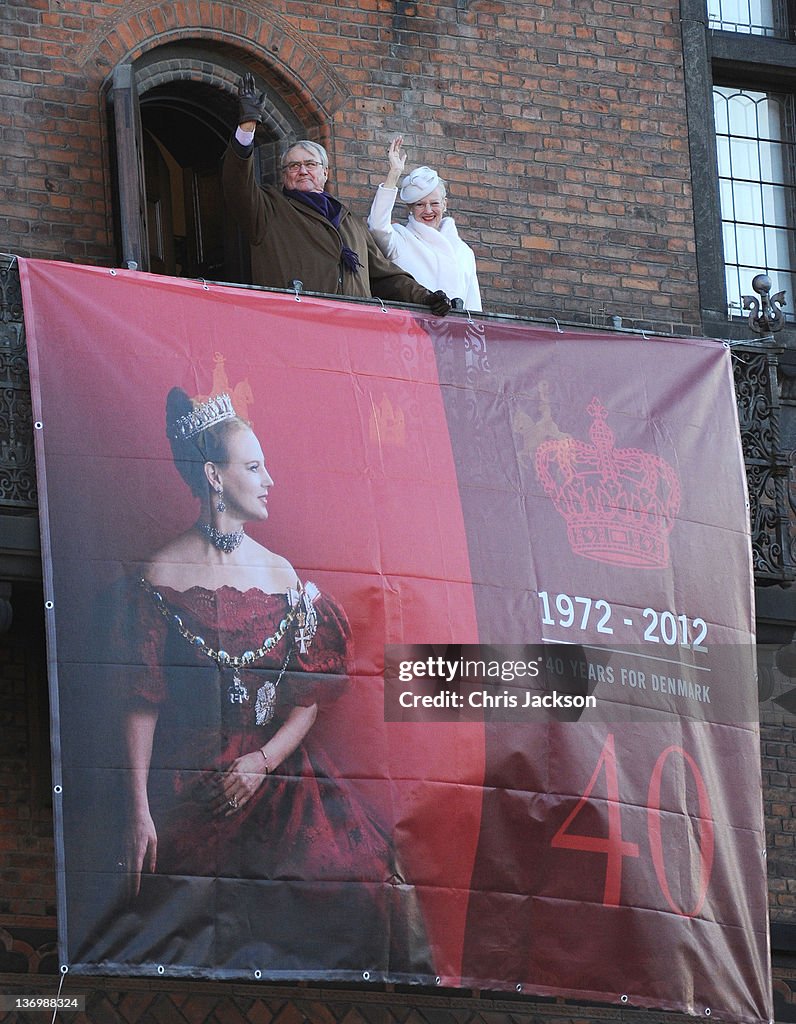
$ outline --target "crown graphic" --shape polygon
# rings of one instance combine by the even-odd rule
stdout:
[[[676,471],[660,457],[637,448],[618,449],[614,445],[614,434],[606,422],[607,411],[598,399],[594,397],[587,409],[593,421],[590,428],[590,444],[570,437],[547,440],[536,448],[536,472],[547,494],[567,523],[568,539],[573,552],[595,560],[630,567],[663,568],[670,562],[668,538],[680,505],[680,487]]]
[[[224,421],[235,418],[236,414],[229,394],[221,394],[194,405],[192,411],[177,419],[173,426],[172,435],[175,439],[188,439],[206,429]]]

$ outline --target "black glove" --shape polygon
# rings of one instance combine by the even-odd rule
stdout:
[[[266,96],[265,92],[258,92],[253,74],[247,72],[241,80],[238,87],[238,124],[252,121],[262,124]]]
[[[428,300],[428,306],[433,314],[439,316],[445,316],[452,310],[451,301],[443,290],[438,290],[431,293]]]

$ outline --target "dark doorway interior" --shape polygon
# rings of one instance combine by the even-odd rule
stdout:
[[[143,143],[150,270],[155,273],[212,280],[249,281],[248,249],[234,224],[225,216],[221,186],[221,162],[236,116],[236,102],[233,96],[207,84],[176,80],[151,89],[140,97],[140,107]]]

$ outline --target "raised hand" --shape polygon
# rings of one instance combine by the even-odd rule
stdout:
[[[403,143],[403,137],[399,135],[391,140],[387,151],[388,157],[389,169],[385,184],[389,187],[393,188],[397,186],[399,178],[403,173],[406,165],[407,155],[402,149]]]
[[[238,124],[247,131],[253,131],[257,123],[262,123],[266,96],[265,92],[258,91],[253,74],[247,72],[242,78],[238,87]]]
[[[399,174],[403,173],[406,164],[407,156],[405,152],[402,153],[403,137],[398,134],[390,143],[388,150],[388,159],[391,170],[396,170]]]

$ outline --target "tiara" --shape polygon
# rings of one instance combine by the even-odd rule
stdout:
[[[209,428],[227,420],[234,419],[236,415],[230,395],[226,393],[213,397],[197,405],[188,413],[178,418],[173,425],[170,434],[173,439],[188,439]]]

